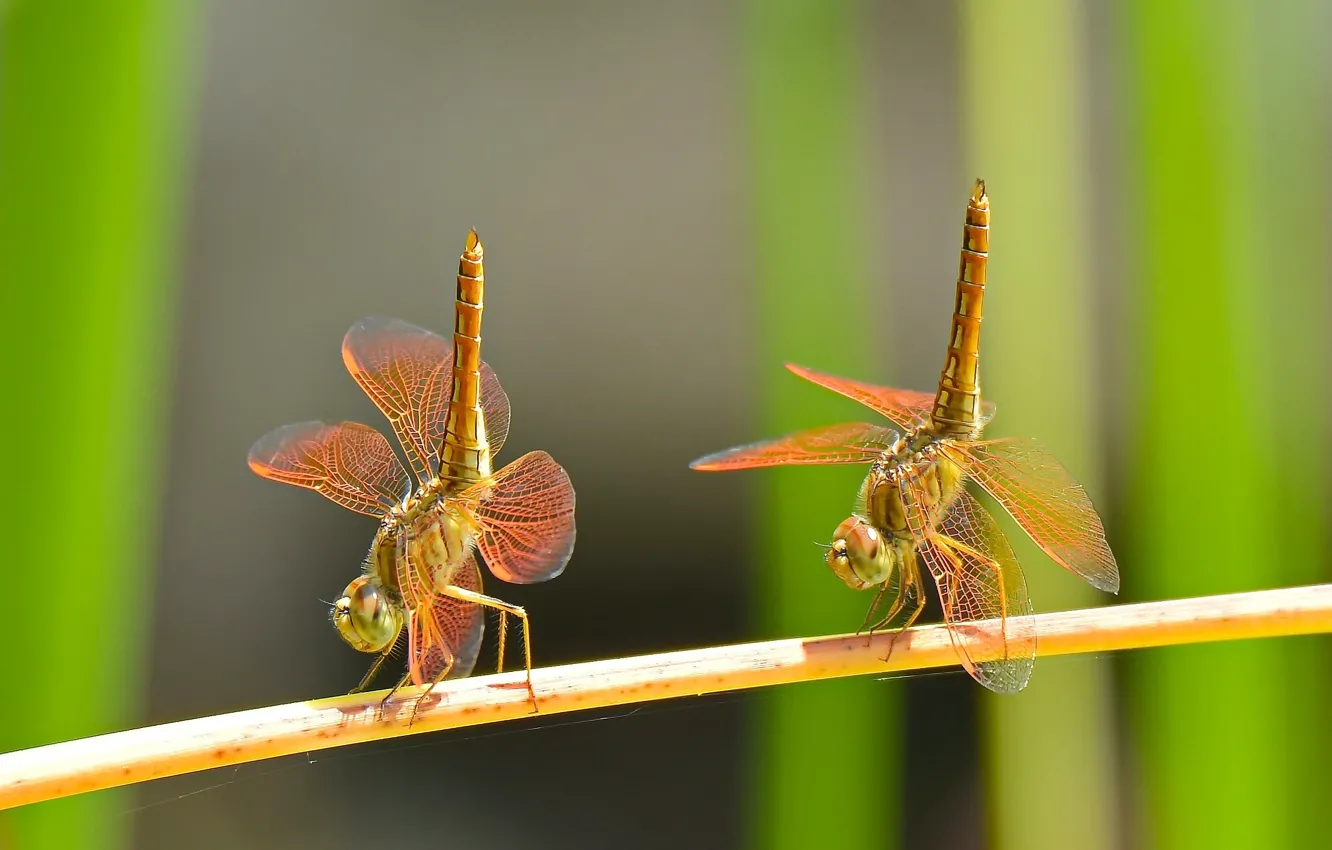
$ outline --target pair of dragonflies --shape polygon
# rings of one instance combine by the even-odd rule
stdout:
[[[356,690],[366,687],[406,632],[408,671],[400,681],[431,687],[442,679],[470,674],[480,649],[486,607],[500,612],[500,666],[502,670],[507,615],[520,618],[530,693],[531,641],[524,610],[483,593],[477,549],[496,578],[521,584],[558,576],[573,552],[575,495],[565,471],[544,452],[532,452],[496,471],[491,465],[508,432],[509,402],[492,370],[479,358],[484,249],[473,231],[460,261],[453,345],[426,330],[394,320],[366,319],[353,326],[343,341],[344,363],[389,421],[413,470],[410,478],[382,433],[360,423],[304,423],[275,430],[258,441],[250,453],[250,467],[263,476],[316,490],[341,505],[382,519],[362,572],[333,606],[333,621],[346,643],[379,656]],[[981,439],[995,408],[980,397],[979,353],[990,217],[984,182],[977,180],[967,207],[951,332],[941,379],[935,393],[882,388],[788,364],[793,373],[871,408],[901,430],[861,422],[823,427],[708,455],[690,466],[707,471],[804,464],[869,464],[852,515],[837,527],[825,561],[849,587],[877,591],[862,630],[905,629],[918,619],[927,601],[921,566],[931,574],[942,605],[944,620],[963,666],[982,686],[1013,693],[1027,685],[1036,650],[1023,571],[997,524],[967,487],[968,482],[991,496],[1053,560],[1100,589],[1117,592],[1120,578],[1101,523],[1084,490],[1051,453],[1029,438]],[[998,640],[965,626],[978,619],[998,622]]]

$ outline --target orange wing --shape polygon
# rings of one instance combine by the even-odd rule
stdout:
[[[452,390],[453,343],[425,329],[394,319],[372,317],[360,320],[350,328],[343,341],[343,360],[350,374],[390,422],[419,481],[429,480],[438,470],[448,404]],[[481,363],[481,399],[492,453],[498,453],[507,436],[510,418],[509,401],[490,365]]]
[[[1023,438],[1005,439],[957,444],[942,444],[943,451],[964,469],[967,475],[995,499],[1023,529],[1053,560],[1099,589],[1118,593],[1120,582],[1116,560],[1106,540],[1102,523],[1085,491],[1053,454],[1034,439]]]
[[[535,451],[525,455],[496,472],[492,478],[458,494],[458,502],[474,504],[471,510],[480,529],[477,543],[487,565],[495,576],[507,582],[522,584],[544,581],[560,574],[571,556],[575,541],[575,493],[566,472],[545,451]]]
[[[451,392],[452,344],[432,332],[395,319],[371,317],[354,323],[344,338],[342,350],[344,363],[352,377],[388,419],[405,451],[418,480],[425,481],[433,476],[430,430],[433,423],[443,418]]]
[[[482,643],[484,631],[484,611],[480,605],[436,594],[427,605],[418,607],[409,613],[409,668],[415,685],[427,685],[447,669],[446,679],[467,677],[474,669]],[[453,576],[453,585],[479,593],[483,592],[481,575],[474,554],[470,554]]]
[[[758,442],[729,449],[699,458],[690,464],[691,468],[703,471],[720,471],[786,465],[872,463],[900,436],[891,429],[863,423],[846,423],[803,431],[772,440]]]
[[[249,467],[260,476],[316,491],[344,507],[367,515],[382,517],[403,498],[409,486],[408,477],[385,437],[373,428],[356,422],[328,424],[316,421],[292,424],[273,430],[256,441],[248,454]]]
[[[983,686],[998,693],[1016,693],[1027,686],[1034,662],[1036,639],[1030,617],[1032,610],[1023,572],[999,527],[973,496],[963,490],[935,531],[919,523],[920,512],[909,510],[918,555],[934,577],[952,642],[966,671]],[[998,645],[971,624],[979,620],[999,620],[1003,639]]]
[[[498,456],[506,441],[510,426],[511,409],[509,400],[493,369],[483,361],[480,370],[480,401],[485,421],[487,440],[493,457]],[[432,438],[436,446],[442,445],[446,423],[444,419],[439,419],[436,428],[432,430]]]
[[[929,422],[935,394],[916,391],[881,387],[823,373],[787,362],[786,368],[795,374],[818,385],[851,399],[879,413],[903,429],[909,429],[917,425]],[[994,404],[982,401],[981,410],[982,425],[986,423],[994,416]]]

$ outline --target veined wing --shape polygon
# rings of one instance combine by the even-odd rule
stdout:
[[[351,375],[390,422],[419,481],[429,480],[438,470],[448,404],[452,391],[453,343],[427,330],[393,318],[371,317],[355,322],[343,339],[343,361]],[[509,401],[491,367],[481,363],[481,402],[486,420],[488,438],[493,454],[498,452],[507,437],[510,418]]]
[[[1031,619],[1032,609],[1022,570],[996,523],[973,496],[963,489],[935,531],[918,523],[922,513],[909,510],[918,556],[934,577],[951,640],[965,669],[980,685],[999,693],[1016,693],[1028,684],[1034,661],[1036,638]],[[977,620],[999,621],[1001,640],[974,625]],[[913,499],[921,496],[916,486],[912,485]]]
[[[329,424],[313,421],[287,425],[269,432],[254,443],[247,458],[250,468],[260,476],[316,491],[344,507],[367,515],[382,517],[403,498],[409,486],[408,477],[385,437],[372,427],[353,422]]]
[[[783,437],[736,447],[702,457],[692,462],[691,468],[703,471],[720,471],[786,465],[871,463],[898,438],[899,434],[891,429],[864,423],[846,423],[794,433]]]
[[[503,467],[488,480],[477,484],[459,494],[457,500],[473,517],[480,529],[477,544],[488,567],[495,576],[507,582],[522,584],[544,581],[560,574],[571,556],[575,541],[575,493],[567,474],[545,451],[533,451]]]
[[[433,455],[429,433],[433,423],[443,417],[451,391],[453,351],[452,344],[434,333],[399,320],[370,316],[353,324],[344,338],[342,349],[344,364],[356,382],[388,419],[406,453],[418,480],[428,481],[436,470],[431,468]]]
[[[1033,438],[1005,439],[941,445],[943,451],[963,468],[967,475],[995,499],[1023,529],[1053,560],[1099,589],[1118,593],[1120,582],[1116,560],[1106,540],[1102,523],[1085,491],[1054,455]]]
[[[480,401],[485,421],[487,440],[493,457],[498,456],[506,441],[510,426],[511,409],[509,400],[494,371],[489,364],[483,361],[480,370]],[[442,446],[446,423],[445,419],[440,419],[432,432],[433,446]]]
[[[906,429],[929,421],[934,402],[934,394],[918,391],[880,387],[825,373],[787,362],[786,368],[795,374],[818,385],[851,399],[881,414],[900,427]],[[982,424],[987,423],[994,413],[994,405],[988,401],[981,404]]]
[[[419,606],[409,613],[409,668],[415,685],[427,685],[447,669],[446,679],[467,677],[474,669],[482,643],[484,631],[484,612],[481,605],[435,594],[426,605]],[[482,578],[474,554],[469,553],[465,561],[454,573],[452,584],[481,594]]]
[[[795,374],[818,385],[851,399],[879,413],[901,428],[908,429],[929,421],[934,402],[934,394],[917,391],[880,387],[824,373],[787,362],[786,368]],[[981,402],[981,425],[985,424],[993,417],[995,408],[991,402]]]

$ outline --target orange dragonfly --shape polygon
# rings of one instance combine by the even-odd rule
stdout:
[[[332,608],[332,619],[341,637],[357,651],[380,654],[353,693],[366,688],[407,632],[408,670],[384,701],[409,681],[430,689],[443,679],[470,675],[483,638],[484,607],[499,611],[499,670],[503,669],[507,615],[521,621],[530,695],[531,648],[527,614],[522,608],[485,594],[474,551],[479,550],[492,574],[506,582],[526,584],[559,576],[570,558],[575,543],[575,494],[566,472],[544,451],[533,451],[494,472],[491,459],[503,447],[510,425],[510,403],[493,370],[479,358],[484,288],[484,248],[473,229],[459,263],[453,343],[425,329],[392,319],[366,318],[354,324],[343,339],[343,360],[351,375],[389,421],[409,461],[411,479],[385,437],[372,427],[354,422],[306,422],[278,428],[256,441],[249,454],[249,466],[260,476],[310,489],[349,509],[382,519],[360,576],[351,582]]]
[[[1033,611],[1022,571],[1000,528],[965,486],[968,481],[990,495],[1054,561],[1099,589],[1118,593],[1120,575],[1100,520],[1085,491],[1054,456],[1034,440],[1022,438],[980,439],[995,410],[980,399],[978,354],[988,251],[990,210],[983,180],[976,180],[965,216],[961,259],[948,350],[936,393],[878,387],[788,364],[794,374],[867,406],[901,429],[858,423],[828,426],[722,451],[693,461],[692,468],[707,471],[804,464],[871,464],[851,516],[837,527],[825,559],[834,573],[853,589],[879,588],[862,629],[883,629],[903,614],[901,630],[915,623],[926,603],[919,563],[932,574],[953,644],[967,672],[985,687],[1001,693],[1020,692],[1028,683],[1035,655],[1035,635],[1028,616]],[[999,620],[1002,640],[997,642],[960,625],[985,618]]]

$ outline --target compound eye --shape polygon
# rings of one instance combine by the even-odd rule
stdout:
[[[841,522],[835,530],[833,534],[834,546],[846,539],[853,529],[863,525],[863,520],[853,516]]]
[[[402,616],[382,589],[363,576],[353,581],[334,605],[333,620],[338,632],[348,644],[361,651],[368,652],[381,650],[389,645],[398,637],[402,624]]]
[[[353,617],[359,622],[373,622],[381,618],[384,614],[384,601],[377,587],[367,582],[353,589],[349,599],[349,606]]]
[[[846,537],[846,548],[850,557],[854,560],[874,561],[878,556],[881,538],[877,531],[870,525],[862,523],[851,529]]]

